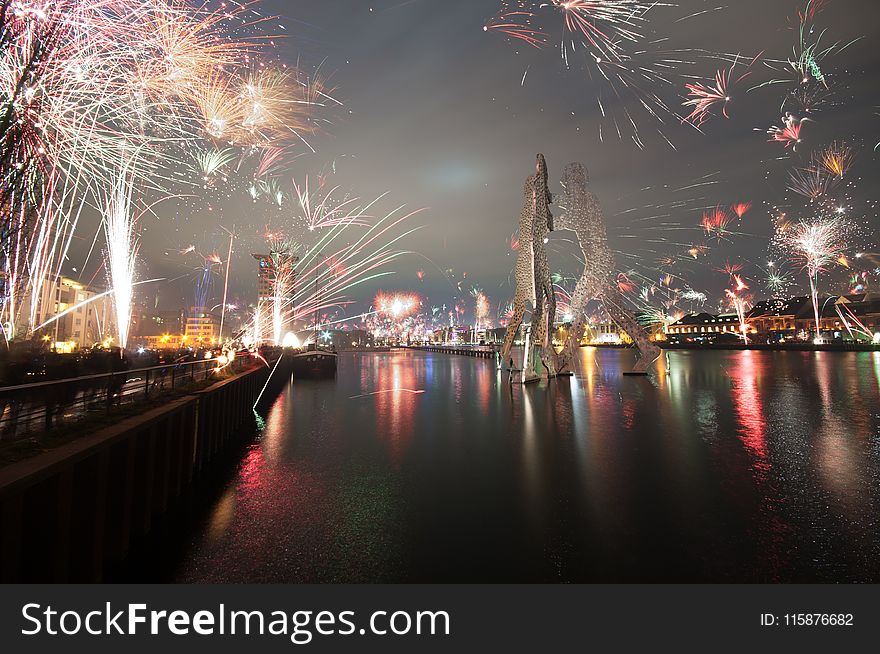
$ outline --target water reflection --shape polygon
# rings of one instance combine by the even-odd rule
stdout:
[[[755,365],[756,353],[751,351],[743,351],[728,372],[733,383],[733,400],[739,422],[739,431],[740,438],[755,460],[754,466],[757,472],[763,476],[770,470],[766,440],[766,424],[762,398],[758,388],[764,368]],[[769,361],[765,356],[763,362]]]
[[[880,354],[863,353],[672,352],[650,379],[621,376],[633,364],[630,350],[582,348],[575,377],[514,387],[490,360],[405,352],[342,356],[336,382],[297,382],[281,395],[266,416],[266,427],[215,504],[175,573],[177,579],[208,581],[468,581],[779,580],[878,581],[880,544]]]

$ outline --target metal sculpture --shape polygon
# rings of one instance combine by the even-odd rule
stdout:
[[[510,352],[517,334],[522,324],[527,302],[531,302],[532,312],[531,328],[527,329],[524,357],[518,381],[525,383],[538,380],[542,374],[542,365],[550,377],[556,374],[555,358],[550,333],[556,311],[555,300],[545,248],[545,237],[554,228],[553,217],[549,207],[553,200],[548,187],[548,174],[545,158],[540,153],[537,157],[536,172],[528,177],[523,188],[523,207],[520,215],[519,234],[519,249],[515,271],[516,289],[512,317],[507,329],[500,355],[500,368],[508,367]]]
[[[593,299],[601,301],[608,314],[632,340],[641,354],[632,372],[636,374],[645,374],[648,368],[661,354],[660,349],[649,341],[647,334],[628,309],[613,277],[614,258],[607,241],[607,233],[603,213],[597,197],[587,187],[590,180],[586,169],[581,163],[571,163],[565,167],[562,180],[564,191],[559,203],[563,211],[556,221],[556,229],[573,231],[576,235],[582,251],[585,265],[571,300],[571,311],[574,321],[567,340],[558,359],[558,367],[560,371],[570,366],[577,350],[584,326],[584,311],[588,302]]]

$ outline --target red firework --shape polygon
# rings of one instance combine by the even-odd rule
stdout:
[[[513,252],[519,250],[520,245],[518,233],[515,233],[510,236],[510,248]]]
[[[636,286],[629,278],[625,273],[620,273],[617,278],[617,282],[618,290],[622,293],[626,294],[634,292],[636,288]]]
[[[806,6],[804,10],[798,12],[801,23],[805,23],[815,18],[815,16],[823,10],[828,1],[829,0],[807,0]]]
[[[535,48],[540,49],[545,45],[547,38],[546,34],[532,27],[531,23],[535,16],[534,12],[520,10],[499,13],[487,22],[483,29],[486,32],[499,32],[511,38],[520,40]]]
[[[374,309],[381,316],[387,319],[394,320],[401,320],[415,313],[421,305],[421,299],[418,294],[410,292],[400,292],[388,293],[380,291],[374,299]]]
[[[790,147],[794,150],[801,141],[801,132],[804,123],[810,120],[806,118],[800,119],[789,113],[782,118],[783,126],[773,126],[766,131],[770,137],[769,142],[782,142],[786,149]]]
[[[685,84],[689,99],[684,102],[683,106],[692,108],[691,113],[683,120],[699,127],[709,118],[711,109],[717,105],[722,105],[721,113],[726,120],[730,118],[727,105],[731,100],[730,90],[733,85],[737,84],[749,76],[750,72],[745,73],[731,83],[731,76],[734,66],[729,69],[716,71],[714,86],[701,83]]]
[[[712,210],[703,213],[701,225],[707,236],[714,237],[720,240],[728,233],[728,227],[732,219],[724,208],[718,206]]]
[[[741,264],[731,264],[730,262],[726,262],[725,267],[716,269],[720,272],[726,273],[732,280],[738,273],[742,271],[743,267]]]
[[[752,202],[743,202],[732,205],[731,209],[738,218],[742,219],[747,212],[752,208]]]

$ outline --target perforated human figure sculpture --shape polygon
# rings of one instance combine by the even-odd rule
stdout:
[[[545,159],[540,153],[537,157],[536,172],[528,177],[523,187],[523,205],[520,216],[519,231],[519,249],[515,271],[516,288],[512,318],[508,326],[501,352],[499,365],[502,369],[508,367],[510,352],[517,334],[522,323],[527,301],[532,303],[532,326],[528,336],[520,375],[518,381],[527,382],[540,379],[542,365],[551,376],[556,373],[555,359],[547,323],[552,323],[556,310],[544,240],[548,232],[553,230],[553,216],[549,209],[552,199],[548,186],[548,173]]]
[[[556,315],[556,304],[550,269],[546,254],[545,239],[548,233],[554,231],[554,218],[549,206],[554,201],[549,189],[549,176],[546,161],[542,154],[537,154],[536,161],[535,201],[533,241],[534,245],[534,282],[536,293],[534,311],[532,318],[533,347],[538,349],[545,373],[551,377],[556,375],[556,355],[552,343],[552,329]],[[532,356],[535,372],[540,377],[541,371],[536,357]]]
[[[633,369],[633,373],[644,373],[661,354],[660,349],[649,340],[644,330],[627,308],[613,276],[614,258],[607,241],[607,232],[601,207],[597,198],[587,187],[589,180],[586,168],[581,163],[571,163],[565,167],[562,178],[563,194],[557,198],[562,213],[556,219],[556,229],[575,231],[585,262],[585,266],[571,299],[571,310],[574,320],[568,340],[558,358],[559,371],[569,367],[578,349],[584,326],[584,311],[588,302],[593,299],[600,300],[609,315],[632,340],[638,349],[640,357]]]

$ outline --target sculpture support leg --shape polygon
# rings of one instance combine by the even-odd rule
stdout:
[[[515,298],[514,314],[507,328],[505,339],[501,349],[499,369],[503,370],[507,368],[511,349],[523,320],[525,308],[525,300],[520,298]]]
[[[583,332],[584,320],[582,316],[584,309],[579,309],[578,316],[574,320],[562,350],[558,356],[557,363],[559,372],[571,372],[572,363],[580,346],[580,339]]]
[[[518,381],[525,384],[539,380],[541,375],[539,367],[540,357],[540,347],[532,338],[534,335],[534,322],[532,326],[526,330],[526,339],[525,337],[523,362]]]
[[[642,327],[625,307],[624,300],[616,287],[609,287],[602,294],[601,299],[608,313],[618,325],[633,341],[639,351],[640,357],[634,366],[633,372],[645,373],[649,366],[661,356],[661,350],[657,346],[650,342],[647,335]]]
[[[558,370],[564,371],[571,366],[573,360],[577,355],[585,323],[584,312],[589,301],[598,295],[600,290],[596,284],[590,282],[586,268],[575,289],[571,302],[571,311],[574,317],[574,321],[563,349],[558,358]]]
[[[551,287],[545,290],[547,300],[545,340],[542,344],[541,353],[541,359],[549,377],[557,376],[558,369],[555,350],[553,344],[553,326],[555,321],[556,309],[555,295]]]

